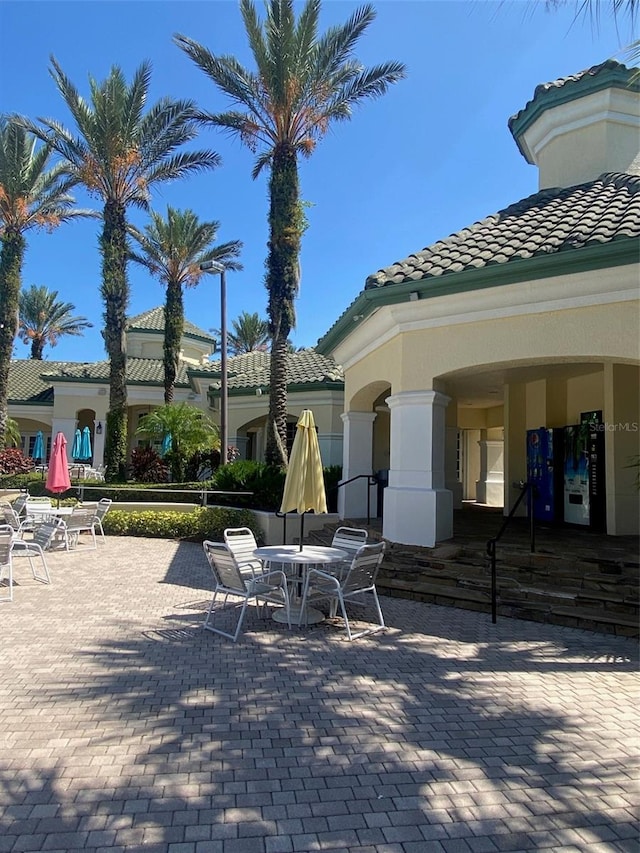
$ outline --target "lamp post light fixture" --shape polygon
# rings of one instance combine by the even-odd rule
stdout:
[[[222,263],[211,260],[200,264],[201,272],[220,273],[221,313],[221,388],[220,421],[221,444],[220,461],[221,465],[227,464],[228,446],[228,409],[227,344],[226,301],[226,268]]]

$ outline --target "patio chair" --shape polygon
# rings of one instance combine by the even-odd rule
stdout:
[[[20,495],[13,501],[11,505],[14,510],[19,517],[24,510],[26,504],[29,498],[29,493],[25,493]]]
[[[102,543],[106,544],[105,536],[102,522],[105,516],[108,512],[113,502],[112,499],[102,498],[97,502],[95,513],[94,528],[98,529],[101,535]]]
[[[64,520],[61,519],[63,527],[63,536],[66,550],[70,551],[72,542],[74,548],[77,545],[80,533],[90,533],[92,537],[92,549],[97,549],[97,544],[95,526],[97,514],[97,508],[89,509],[82,507],[75,507],[70,515]]]
[[[348,570],[341,579],[323,570],[311,569],[307,572],[301,603],[301,610],[305,614],[307,606],[325,598],[331,602],[331,616],[335,615],[339,604],[345,623],[346,630],[349,641],[382,630],[385,626],[384,620],[376,590],[375,583],[384,554],[385,542],[380,542],[375,544],[362,546],[357,551]],[[364,595],[371,592],[377,610],[378,622],[374,627],[365,629],[356,633],[352,632],[346,610],[346,603],[365,605]]]
[[[332,573],[341,578],[349,567],[354,556],[357,550],[367,543],[367,530],[357,528],[339,527],[335,532],[330,546],[336,548],[346,551],[349,557],[341,563],[332,565]]]
[[[267,602],[285,606],[289,628],[291,624],[290,604],[286,578],[282,571],[255,572],[255,574],[241,573],[234,557],[225,544],[205,540],[202,546],[214,577],[215,585],[214,594],[203,627],[204,628],[236,642],[242,626],[248,603],[254,599],[258,606],[263,605],[263,615],[265,615]],[[233,634],[214,625],[214,616],[231,606],[237,606],[237,602],[228,602],[229,597],[240,598],[242,602],[241,610]],[[225,597],[221,608],[215,608],[216,599],[221,595]]]
[[[8,584],[8,593],[0,596],[0,602],[9,601],[13,601],[13,585],[12,552],[11,547],[13,540],[13,534],[6,528],[0,531],[0,588],[4,588],[4,575],[7,574]]]
[[[54,539],[63,535],[64,523],[59,519],[54,518],[37,525],[32,540],[13,539],[11,547],[12,556],[27,557],[34,579],[46,583],[50,583],[50,576],[44,553],[50,548]],[[42,565],[43,574],[39,574],[32,558],[38,558]]]
[[[238,528],[226,528],[223,533],[224,543],[232,554],[241,573],[252,576],[256,573],[264,573],[265,567],[261,560],[255,557],[253,553],[258,546],[253,532],[248,527],[242,527]]]
[[[0,504],[0,523],[4,526],[12,528],[14,538],[21,537],[25,531],[31,531],[33,528],[33,519],[26,517],[21,519],[13,507],[8,504]]]

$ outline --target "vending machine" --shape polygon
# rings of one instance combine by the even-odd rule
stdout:
[[[581,412],[580,424],[564,427],[564,520],[568,523],[589,526],[595,529],[605,529],[606,523],[604,453],[604,430],[602,422],[602,411]]]
[[[533,513],[535,519],[548,522],[562,521],[562,430],[546,428],[527,430],[527,479],[532,487]]]

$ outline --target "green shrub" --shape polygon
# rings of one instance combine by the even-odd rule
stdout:
[[[248,491],[254,493],[250,496],[216,496],[216,502],[231,505],[269,511],[278,511],[281,504],[285,478],[285,471],[277,466],[270,466],[265,463],[251,460],[238,460],[217,469],[211,480],[211,488],[227,491]]]
[[[250,511],[230,509],[224,507],[208,508],[198,508],[190,512],[155,511],[131,512],[116,509],[114,504],[103,520],[103,526],[106,534],[112,535],[186,539],[197,541],[208,539],[222,542],[224,529],[228,527],[249,527],[254,533],[258,542],[262,541],[262,532],[256,521],[255,516]]]

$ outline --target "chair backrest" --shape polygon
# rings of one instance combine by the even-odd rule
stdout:
[[[239,528],[228,528],[224,530],[224,540],[225,544],[239,565],[247,564],[251,564],[255,565],[259,563],[253,553],[258,546],[253,532],[247,527]]]
[[[31,504],[40,507],[44,506],[47,507],[52,507],[51,498],[44,496],[40,497],[36,496],[27,496],[25,503],[25,507],[27,507]]]
[[[92,527],[96,517],[97,508],[94,509],[81,507],[74,507],[66,523],[67,530],[88,530]]]
[[[0,532],[0,565],[9,565],[11,558],[11,546],[13,539],[13,537],[11,533]]]
[[[333,547],[347,551],[351,557],[361,547],[367,543],[367,530],[363,529],[343,527],[339,527],[335,532],[331,545]]]
[[[10,526],[14,531],[18,531],[20,528],[20,520],[16,512],[13,507],[7,504],[2,504],[0,507],[0,513],[4,519],[4,523]]]
[[[102,520],[109,510],[112,504],[112,499],[103,498],[98,501],[96,511],[96,515],[97,519]]]
[[[53,538],[56,533],[63,533],[65,528],[64,522],[60,519],[54,518],[43,522],[35,527],[33,537],[31,541],[40,547],[43,551],[49,548]]]
[[[365,589],[374,585],[381,564],[384,556],[385,541],[363,546],[357,551],[347,572],[341,584],[343,592],[352,592],[359,589]]]
[[[19,516],[25,507],[29,496],[28,494],[22,494],[12,503],[12,507],[16,514]]]
[[[217,585],[246,595],[247,588],[233,556],[225,544],[207,540],[203,541],[203,548]]]

